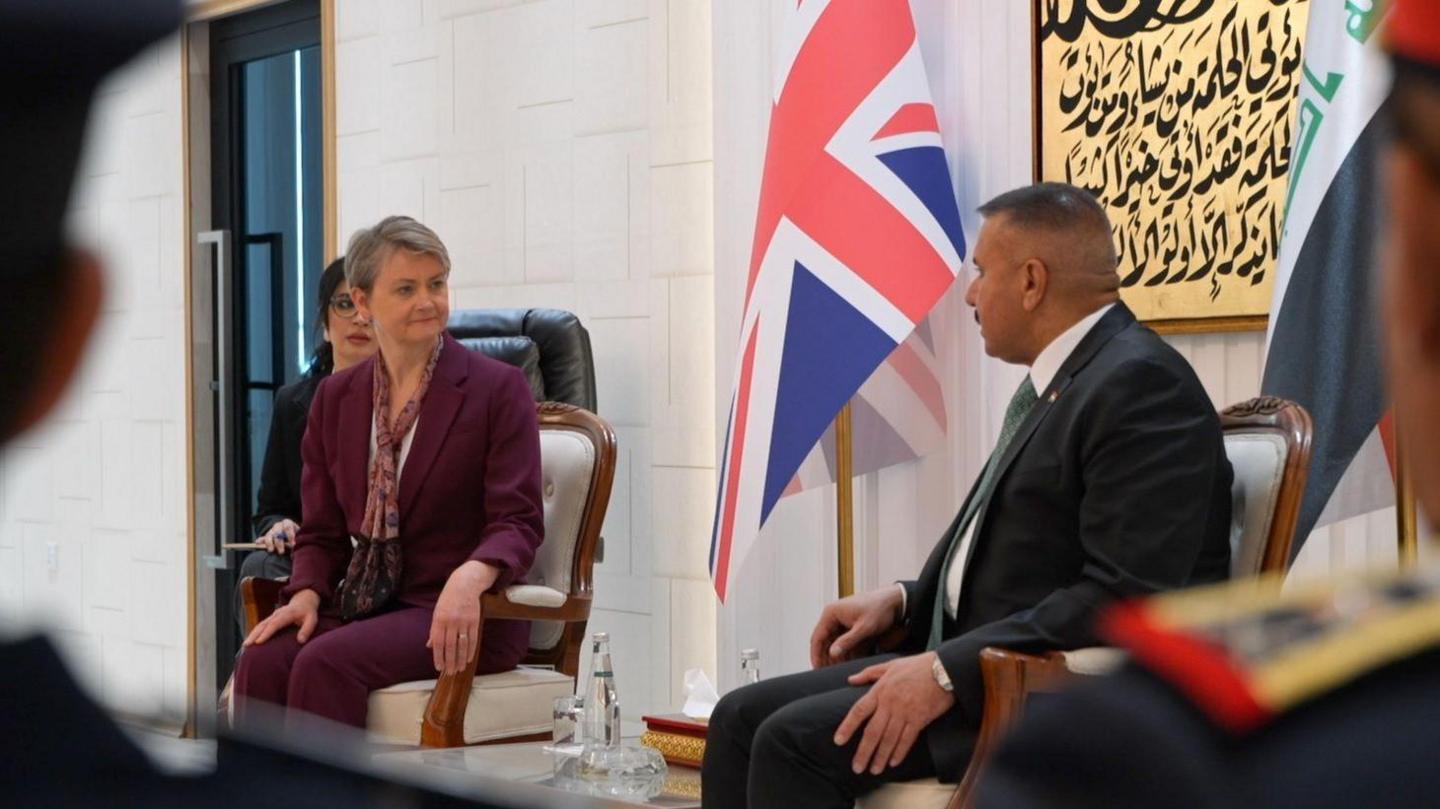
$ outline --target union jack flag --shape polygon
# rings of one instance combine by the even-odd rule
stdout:
[[[947,430],[948,412],[940,379],[937,337],[944,339],[928,317],[876,369],[851,399],[852,474],[861,477],[893,465],[917,460],[942,445]],[[832,423],[806,457],[783,493],[782,497],[832,484],[836,480],[837,464]]]
[[[804,0],[787,11],[740,333],[739,350],[718,485],[710,564],[716,592],[723,602],[731,579],[774,507],[838,411],[907,338],[959,274],[966,246],[908,0]],[[897,367],[916,370],[916,363],[902,356]]]

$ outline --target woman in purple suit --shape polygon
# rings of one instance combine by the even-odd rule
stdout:
[[[345,271],[359,312],[372,323],[380,351],[375,357],[325,379],[315,394],[303,443],[302,519],[283,605],[250,632],[236,670],[237,721],[245,722],[249,700],[262,700],[363,728],[371,690],[460,670],[478,653],[478,673],[511,670],[527,651],[528,622],[489,620],[480,634],[480,594],[522,580],[542,539],[539,434],[531,390],[520,370],[466,349],[447,335],[449,256],[433,231],[409,217],[389,217],[351,238]]]

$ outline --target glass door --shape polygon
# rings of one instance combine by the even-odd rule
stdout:
[[[323,268],[320,18],[316,0],[295,0],[217,21],[210,28],[213,227],[226,235],[218,241],[229,271],[216,281],[215,321],[224,338],[216,339],[216,383],[217,535],[225,542],[249,541],[275,391],[299,378],[307,366],[317,330],[315,288]],[[244,552],[222,553],[216,585],[217,673],[220,683],[227,679],[240,641],[234,606],[238,564]]]

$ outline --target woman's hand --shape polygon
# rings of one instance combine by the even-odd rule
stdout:
[[[305,589],[295,594],[288,603],[278,608],[267,618],[255,626],[243,642],[242,646],[264,643],[279,631],[292,625],[298,625],[297,641],[302,645],[310,638],[318,621],[319,596],[313,590]]]
[[[256,540],[257,544],[266,551],[283,556],[292,545],[299,530],[298,524],[288,518],[280,520],[273,524],[267,532]]]
[[[452,573],[442,591],[434,612],[427,647],[432,649],[436,670],[442,674],[456,673],[464,669],[477,651],[481,619],[480,596],[491,588],[498,579],[500,569],[485,563],[472,560],[464,563]]]

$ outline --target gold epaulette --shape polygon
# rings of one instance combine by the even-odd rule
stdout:
[[[1298,586],[1281,593],[1278,578],[1252,579],[1129,602],[1112,609],[1101,620],[1101,633],[1112,643],[1126,648],[1139,663],[1172,684],[1219,724],[1237,732],[1253,729],[1295,706],[1440,643],[1440,567],[1404,574],[1347,578]]]

